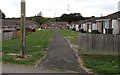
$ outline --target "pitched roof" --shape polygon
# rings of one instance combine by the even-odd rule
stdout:
[[[20,20],[11,20],[3,19],[2,22],[2,26],[6,26],[10,27],[17,26],[15,27],[20,26]],[[26,23],[25,26],[27,27],[31,26],[34,27],[38,27],[35,22],[31,21],[32,20],[28,20],[24,23]]]
[[[96,20],[109,19],[116,19],[120,18],[120,11],[113,13],[106,16],[100,17],[92,18],[82,21],[80,21],[80,23],[93,22],[97,21]]]
[[[120,18],[120,11],[113,13],[106,16],[105,17],[109,19],[115,19]]]
[[[50,22],[46,23],[43,25],[47,24],[52,25],[52,24],[59,25],[65,25],[69,23],[67,22]]]

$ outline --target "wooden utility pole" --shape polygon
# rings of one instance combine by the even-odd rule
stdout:
[[[22,58],[25,58],[26,50],[26,39],[25,26],[25,4],[26,6],[25,0],[21,0],[21,54]]]

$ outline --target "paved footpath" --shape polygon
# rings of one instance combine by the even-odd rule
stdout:
[[[35,67],[32,67],[33,66],[13,65],[13,64],[0,64],[0,68],[2,68],[2,73],[65,73],[65,72],[61,72],[61,71],[55,71],[55,70],[47,70],[48,69],[40,68],[40,67],[35,68]],[[16,75],[18,75],[16,74]],[[1,70],[1,69],[0,70]],[[1,73],[1,72],[0,72]],[[19,74],[20,75],[20,74]],[[28,74],[27,74],[28,75]]]
[[[61,69],[65,70],[74,71],[82,73],[86,73],[85,72],[81,67],[80,69],[80,65],[78,61],[77,62],[78,59],[74,53],[72,49],[69,45],[64,39],[58,31],[56,30],[53,38],[49,46],[48,51],[46,57],[37,65],[40,67],[47,67]]]

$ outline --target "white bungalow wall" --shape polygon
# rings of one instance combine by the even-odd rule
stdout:
[[[119,31],[118,20],[112,20],[112,22],[113,34],[119,34]]]
[[[87,24],[85,23],[84,22],[83,27],[84,31],[87,31]]]
[[[90,24],[89,27],[89,32],[92,32],[92,29]]]
[[[98,27],[96,23],[93,23],[92,26],[92,30],[98,30]]]
[[[76,31],[79,31],[79,25],[75,25]]]
[[[108,29],[109,29],[110,25],[109,27],[109,20],[105,20],[107,21],[104,21],[105,28]]]
[[[87,23],[88,27],[88,32],[92,32],[92,23],[90,22]]]
[[[75,26],[73,23],[71,28],[73,28],[71,29],[75,28]]]

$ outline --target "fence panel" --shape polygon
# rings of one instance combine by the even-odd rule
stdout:
[[[118,51],[120,51],[119,48],[120,50],[120,35],[116,35],[106,34],[107,35],[101,34],[80,34],[79,37],[79,53],[82,54],[93,54],[108,55],[118,55]]]
[[[16,32],[14,31],[12,32],[3,32],[2,36],[2,40],[8,40],[16,37]]]

